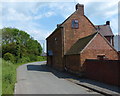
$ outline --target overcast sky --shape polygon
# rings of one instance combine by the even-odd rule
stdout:
[[[83,0],[73,0],[65,2],[64,2],[65,0],[62,1],[62,0],[58,2],[57,0],[51,0],[51,2],[48,2],[48,0],[44,1],[37,0],[34,2],[35,0],[5,0],[4,1],[0,3],[0,13],[1,13],[0,17],[2,21],[1,23],[0,21],[0,28],[7,27],[14,27],[27,32],[29,34],[35,39],[39,41],[41,44],[45,43],[45,38],[51,34],[55,29],[57,24],[58,24],[62,23],[65,19],[75,11],[75,6],[77,3],[84,4],[85,10],[85,14],[91,21],[94,25],[100,25],[105,24],[106,21],[110,21],[111,23],[111,27],[113,31],[114,34],[118,34],[118,0],[113,0],[104,2],[104,0],[100,2],[100,0],[97,1],[97,2],[94,0],[87,0],[83,2]],[[53,1],[55,2],[52,2]]]

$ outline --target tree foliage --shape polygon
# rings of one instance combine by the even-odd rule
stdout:
[[[7,28],[9,27],[1,29],[2,31],[2,56],[4,56],[4,54],[8,53],[8,52],[13,55],[15,56],[15,57],[16,62],[20,61],[20,59],[26,58],[25,59],[33,61],[30,57],[34,57],[34,58],[41,55],[42,51],[42,49],[40,43],[36,40],[35,40],[28,34],[24,31],[14,28]]]
[[[13,63],[14,63],[15,59],[14,55],[10,53],[5,53],[3,57],[5,59],[3,60],[10,61]]]

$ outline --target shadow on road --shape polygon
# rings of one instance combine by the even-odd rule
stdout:
[[[52,73],[59,78],[65,78],[63,79],[71,78],[72,79],[73,77],[75,80],[75,76],[74,78],[70,73],[69,75],[67,72],[61,72],[51,68],[51,67],[46,66],[45,64],[41,65],[27,65],[27,70],[30,71],[34,71],[47,72],[51,72]]]
[[[86,83],[98,86],[99,87],[105,88],[113,91],[118,92],[120,93],[120,87],[115,86],[106,84],[96,81],[85,78],[78,77],[67,72],[64,72],[58,71],[52,68],[47,66],[44,64],[42,65],[27,65],[27,70],[30,71],[35,71],[46,72],[50,72],[56,76],[57,77],[63,79],[72,79],[77,80],[77,81],[82,83]]]
[[[30,71],[39,71],[50,72],[49,68],[45,65],[27,65],[27,70]]]

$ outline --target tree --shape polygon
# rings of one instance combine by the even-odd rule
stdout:
[[[38,41],[33,39],[33,37],[29,37],[31,36],[24,31],[14,28],[4,28],[0,30],[2,30],[2,31],[2,55],[6,54],[8,52],[14,55],[17,61],[21,58],[24,57],[28,57],[28,55],[33,57],[35,58],[36,56],[40,56],[42,52],[42,48],[39,42]]]

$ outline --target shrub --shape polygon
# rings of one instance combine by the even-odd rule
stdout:
[[[28,57],[23,57],[19,59],[18,59],[17,63],[25,63],[30,62],[30,58]]]
[[[29,55],[30,61],[37,61],[37,56],[36,56],[32,54]]]
[[[13,62],[14,63],[15,62],[15,58],[13,54],[9,53],[5,53],[3,57],[4,59],[4,60]]]
[[[37,61],[46,61],[46,57],[44,56],[37,56]]]

